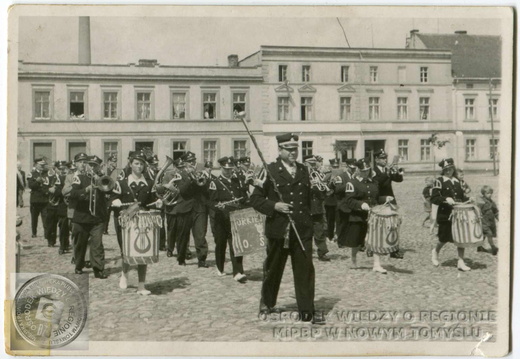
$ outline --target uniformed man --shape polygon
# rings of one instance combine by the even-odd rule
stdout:
[[[213,236],[215,239],[215,211],[209,204],[209,199],[208,197],[207,210],[209,219],[210,227]],[[204,165],[205,171],[206,171],[208,175],[209,181],[214,180],[218,177],[213,174],[212,175],[213,163],[210,161],[206,161]]]
[[[267,257],[264,263],[264,276],[261,294],[260,313],[270,313],[276,304],[277,297],[287,258],[291,256],[297,306],[303,321],[312,321],[314,314],[315,272],[312,260],[312,244],[313,230],[311,212],[312,189],[308,172],[304,165],[296,162],[298,155],[298,136],[291,133],[277,136],[279,156],[276,161],[268,165],[268,169],[276,182],[275,184],[267,177],[263,183],[261,178],[257,179],[255,188],[250,198],[252,206],[261,213],[267,215],[265,229],[265,234],[268,240],[267,247]],[[304,249],[301,246],[294,228],[290,225],[289,215],[293,221]],[[282,200],[275,190],[275,186],[282,195]]]
[[[236,170],[236,174],[238,178],[244,187],[245,185],[249,192],[249,185],[253,185],[254,184],[253,175],[251,171],[250,172],[251,164],[251,160],[249,156],[244,156],[239,158],[236,162],[237,167]]]
[[[47,223],[46,228],[46,236],[49,247],[53,247],[56,243],[57,232],[57,228],[59,228],[60,245],[59,254],[63,254],[68,249],[69,243],[69,229],[67,217],[67,207],[62,194],[62,189],[65,183],[65,178],[68,173],[68,165],[70,164],[65,161],[58,161],[54,163],[55,170],[49,177],[49,203],[47,209],[47,215],[46,219]]]
[[[325,183],[330,187],[331,191],[327,193],[324,202],[326,219],[327,227],[327,238],[332,241],[337,241],[338,234],[337,227],[338,214],[337,211],[337,199],[334,193],[334,178],[339,175],[344,171],[340,169],[340,162],[338,158],[334,158],[329,160],[331,170],[325,173]]]
[[[37,237],[38,217],[41,215],[44,231],[46,224],[46,208],[48,204],[48,179],[46,174],[45,167],[47,164],[43,158],[36,158],[34,161],[34,168],[27,176],[28,187],[31,189],[30,198],[31,228],[32,226],[32,238]]]
[[[114,173],[117,169],[117,154],[113,154],[108,157],[107,161],[107,165],[105,171],[105,175],[109,176],[115,180],[115,176],[113,176]],[[112,207],[109,206],[106,220],[104,234],[108,236],[108,229],[110,220],[110,216],[112,211]]]
[[[326,227],[325,216],[324,201],[327,190],[324,188],[319,189],[318,184],[313,180],[311,175],[311,183],[313,187],[311,205],[311,214],[313,225],[313,231],[314,241],[317,248],[318,258],[321,261],[330,261],[330,259],[327,255],[328,251],[326,239]],[[318,161],[314,155],[307,155],[303,157],[304,164],[308,167],[309,173],[315,172],[319,172],[318,167]],[[321,185],[324,186],[325,182]]]
[[[402,182],[404,172],[402,168],[398,169],[395,165],[391,165],[389,169],[387,166],[388,162],[388,156],[384,149],[380,149],[380,150],[374,153],[374,157],[376,165],[374,168],[375,175],[374,179],[379,183],[379,191],[381,196],[390,196],[394,198],[393,203],[397,204],[394,193],[392,187],[392,182]],[[390,254],[391,258],[403,259],[403,254],[398,251],[396,251]]]
[[[187,253],[192,225],[192,220],[193,200],[195,192],[195,185],[190,176],[192,169],[187,169],[182,157],[175,160],[174,166],[180,171],[178,173],[182,178],[176,182],[179,192],[177,199],[173,204],[169,204],[165,203],[166,207],[165,209],[167,224],[167,257],[173,257],[173,250],[177,246],[177,260],[179,265],[186,266]]]
[[[349,223],[346,243],[347,247],[350,247],[352,252],[352,268],[357,268],[357,262],[356,255],[360,247],[364,246],[368,227],[368,213],[373,206],[387,202],[391,202],[394,198],[391,196],[381,196],[379,192],[379,186],[372,173],[369,158],[357,160],[356,164],[357,168],[352,180],[346,183],[345,198],[346,204],[351,211],[349,217]],[[373,271],[384,274],[388,273],[380,264],[380,255],[377,253],[373,253],[374,262],[373,267]]]
[[[75,203],[75,207],[73,221],[74,223],[73,236],[77,236],[74,250],[75,266],[75,274],[82,274],[85,263],[85,255],[89,241],[90,243],[90,259],[95,277],[101,279],[108,278],[104,271],[105,263],[105,256],[102,238],[104,228],[104,224],[107,213],[107,206],[105,196],[94,184],[98,176],[99,170],[102,160],[98,157],[94,155],[87,158],[86,165],[86,173],[76,173],[74,177],[70,197]],[[91,193],[94,200],[91,201]]]
[[[442,159],[439,165],[442,169],[441,176],[435,182],[431,199],[432,203],[438,205],[437,222],[439,226],[438,231],[438,236],[439,242],[432,252],[432,262],[434,266],[439,266],[439,260],[438,256],[440,251],[445,244],[450,242],[453,243],[451,215],[453,206],[456,202],[465,202],[469,200],[465,193],[459,181],[455,176],[455,165],[452,158]],[[463,247],[457,247],[458,258],[457,268],[461,271],[469,271],[472,269],[466,265],[464,261],[464,253],[465,251]]]
[[[208,244],[206,239],[207,227],[207,217],[208,219],[207,209],[208,197],[209,175],[202,172],[198,174],[198,178],[195,176],[197,163],[196,155],[192,152],[188,151],[181,158],[186,165],[186,169],[192,181],[194,190],[193,197],[191,200],[192,205],[191,216],[191,231],[193,235],[199,268],[208,268],[206,262],[208,251]],[[187,259],[191,259],[191,252],[187,249]]]
[[[247,193],[247,188],[237,177],[233,177],[233,171],[235,168],[235,161],[233,157],[223,157],[218,160],[221,167],[221,175],[217,178],[211,181],[209,185],[209,195],[210,205],[215,211],[215,252],[217,271],[217,276],[225,276],[224,267],[226,252],[228,246],[232,265],[233,277],[237,282],[245,282],[246,278],[243,267],[243,256],[235,257],[232,242],[232,237],[230,217],[230,212],[246,207]]]
[[[337,242],[339,248],[343,248],[347,247],[346,242],[347,244],[348,227],[350,222],[349,217],[351,210],[346,202],[346,192],[347,184],[353,179],[353,175],[357,167],[356,164],[356,159],[350,158],[345,161],[346,167],[344,171],[342,171],[336,176],[333,179],[335,195],[338,204],[337,207],[338,216],[337,227],[337,233],[338,237]]]

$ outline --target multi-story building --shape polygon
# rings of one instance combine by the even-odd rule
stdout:
[[[44,156],[52,160],[71,159],[80,151],[97,154],[105,159],[112,153],[118,154],[119,166],[124,166],[128,151],[149,146],[162,159],[167,155],[175,158],[187,150],[195,152],[201,161],[216,161],[217,157],[231,154],[237,157],[250,154],[254,163],[260,162],[242,123],[234,115],[245,110],[247,122],[269,161],[278,156],[275,135],[286,132],[300,133],[301,155],[318,154],[326,159],[370,156],[375,151],[383,147],[392,157],[399,156],[401,166],[410,171],[437,170],[436,163],[443,156],[453,156],[466,169],[486,169],[491,165],[490,154],[483,148],[486,141],[493,152],[487,103],[489,76],[495,86],[492,93],[494,120],[499,120],[500,73],[487,73],[482,67],[470,66],[471,72],[465,72],[464,51],[428,41],[427,37],[413,32],[406,49],[387,49],[261,46],[259,51],[239,61],[236,55],[228,56],[228,66],[213,67],[165,66],[154,60],[140,60],[137,64],[116,65],[90,64],[89,40],[81,40],[89,30],[80,31],[80,60],[78,64],[19,63],[18,114],[18,155],[24,168],[30,168],[34,158]],[[440,151],[429,142],[433,134],[447,143]]]
[[[412,30],[407,41],[407,48],[420,49],[449,49],[452,54],[453,101],[453,119],[455,134],[453,155],[458,163],[463,164],[464,168],[479,170],[489,170],[493,168],[493,156],[498,162],[498,148],[500,120],[501,72],[501,38],[497,36],[469,35],[466,31],[457,31],[453,34],[423,34],[416,30]]]

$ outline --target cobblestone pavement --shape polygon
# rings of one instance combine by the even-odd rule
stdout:
[[[207,238],[209,244],[208,269],[198,269],[196,259],[191,259],[185,267],[178,266],[175,258],[168,258],[162,251],[159,263],[148,266],[147,287],[153,294],[145,298],[136,294],[137,272],[131,270],[128,289],[122,290],[118,287],[120,268],[119,251],[112,224],[108,236],[104,236],[104,240],[109,278],[105,280],[95,279],[91,271],[85,273],[90,277],[89,331],[91,340],[102,341],[124,340],[173,341],[272,341],[275,323],[259,319],[257,315],[262,275],[262,263],[265,253],[259,253],[243,259],[249,281],[243,285],[232,280],[230,261],[226,263],[227,277],[217,277],[214,262],[214,241],[209,230]],[[497,257],[471,249],[467,250],[467,263],[473,270],[464,274],[456,269],[456,251],[453,245],[445,246],[440,257],[441,264],[437,269],[431,265],[430,257],[435,240],[421,224],[425,216],[421,196],[425,176],[407,176],[403,183],[393,185],[403,218],[401,230],[401,247],[405,254],[404,260],[383,258],[383,265],[389,272],[385,276],[371,271],[372,261],[362,252],[358,259],[359,269],[350,269],[350,250],[338,249],[335,243],[329,242],[331,262],[314,260],[316,272],[316,310],[326,313],[328,327],[345,324],[335,313],[350,310],[496,310],[497,296]],[[30,214],[27,206],[17,211],[25,218],[21,230],[22,238],[35,246],[22,252],[21,272],[73,273],[70,253],[58,256],[58,248],[48,248],[43,237],[30,238]],[[290,311],[296,309],[291,268],[288,260],[277,303],[282,310]],[[481,175],[466,174],[466,179],[473,189],[472,195],[480,192],[481,185],[488,184],[496,189],[497,179],[487,174]],[[497,246],[504,248],[509,245],[507,238],[500,238]],[[194,254],[193,240],[190,247]],[[43,232],[40,224],[39,235]]]

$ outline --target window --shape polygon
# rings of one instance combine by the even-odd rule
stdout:
[[[217,94],[215,93],[204,93],[203,96],[203,111],[204,119],[215,119],[217,116]]]
[[[140,120],[150,120],[151,118],[151,99],[152,93],[150,92],[137,92],[137,119]]]
[[[302,67],[302,82],[310,82],[311,72],[311,68],[309,65],[305,65],[303,66]]]
[[[401,160],[404,161],[408,161],[408,140],[398,140],[398,155],[399,155]]]
[[[235,159],[239,159],[241,157],[247,156],[247,141],[245,140],[234,140],[233,143],[233,155]]]
[[[140,151],[145,148],[148,148],[153,151],[154,149],[154,141],[136,141],[134,145],[135,148],[133,149],[136,151]]]
[[[408,101],[407,103],[408,98],[406,97],[398,97],[397,100],[397,116],[399,120],[407,120],[408,118]]]
[[[32,160],[36,159],[37,158],[42,158],[50,159],[54,158],[53,153],[53,146],[52,142],[34,142],[32,146]]]
[[[496,139],[490,139],[490,159],[494,159],[492,158],[498,159],[498,142],[499,140],[495,138]]]
[[[86,142],[69,142],[68,145],[68,149],[69,161],[73,161],[75,156],[79,153],[81,152],[86,153],[88,153],[87,148],[87,146]]]
[[[475,118],[475,99],[471,98],[466,98],[465,101],[465,120],[474,120]]]
[[[187,142],[185,141],[175,141],[172,143],[173,153],[173,160],[177,160],[179,158],[186,152],[187,148]]]
[[[278,74],[279,80],[280,82],[284,82],[287,81],[287,65],[279,65],[279,69]]]
[[[495,99],[491,99],[491,106],[490,111],[492,114],[493,119],[498,119],[498,99],[494,98]]]
[[[215,140],[205,140],[207,141],[203,141],[203,158],[204,162],[205,162],[209,161],[214,163],[216,161],[217,157],[217,141]]]
[[[402,66],[399,66],[398,69],[398,80],[399,84],[403,84],[406,83],[406,67]]]
[[[377,83],[378,81],[378,67],[376,66],[370,66],[370,82],[373,83]]]
[[[103,117],[105,119],[118,119],[118,92],[116,91],[112,92],[106,91],[107,92],[103,92],[103,110],[104,108]]]
[[[305,156],[314,154],[313,153],[313,141],[302,141],[302,158]]]
[[[85,108],[86,110],[85,101],[85,91],[71,91],[69,96],[70,100],[69,104],[70,116],[71,119],[85,119]]]
[[[341,159],[342,163],[343,162],[347,159],[351,158],[355,158],[355,153],[357,141],[336,141],[336,147],[335,145],[336,152],[336,156]]]
[[[281,121],[285,121],[289,120],[289,97],[278,97],[278,120]]]
[[[341,82],[345,83],[349,81],[349,66],[341,66]]]
[[[379,97],[369,97],[369,120],[378,120],[379,118],[380,107],[379,106]]]
[[[238,93],[233,93],[233,118],[234,118],[241,112],[245,112],[246,110],[246,93],[244,92],[236,92]]]
[[[301,120],[304,121],[308,121],[312,120],[312,97],[302,97],[301,100]]]
[[[47,120],[51,118],[50,104],[51,92],[49,91],[35,91],[34,93],[35,111],[34,115],[36,119],[47,119]]]
[[[427,161],[431,160],[431,145],[428,139],[421,139],[420,145],[421,157],[421,161]]]
[[[104,142],[104,148],[103,159],[104,163],[107,163],[109,157],[111,157],[113,155],[117,156],[119,159],[118,152],[118,142]]]
[[[420,82],[423,83],[427,83],[428,81],[428,67],[420,67]]]
[[[172,119],[185,119],[186,117],[186,93],[182,92],[172,92]]]
[[[474,160],[476,157],[476,139],[467,139],[466,142],[465,152],[465,156],[466,160]]]
[[[347,121],[351,119],[351,97],[341,97],[340,100],[340,120],[345,121]]]
[[[420,109],[420,119],[423,120],[428,120],[430,117],[430,98],[428,97],[422,97],[419,99]]]

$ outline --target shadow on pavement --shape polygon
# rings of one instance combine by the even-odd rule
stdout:
[[[175,278],[167,280],[147,284],[147,289],[151,291],[152,294],[156,295],[160,295],[169,293],[176,289],[184,288],[189,285],[189,279],[186,277],[181,277],[179,278]]]
[[[414,271],[410,270],[403,269],[399,268],[394,267],[396,266],[390,265],[385,266],[385,267],[388,271],[393,272],[405,274],[414,274]]]
[[[254,268],[256,269],[246,270],[245,272],[248,281],[260,281],[260,283],[263,279],[263,269],[261,268]]]
[[[465,258],[464,260],[466,265],[472,269],[472,270],[479,269],[485,269],[489,267],[485,264],[478,262],[476,262],[469,258]],[[442,262],[441,266],[446,267],[452,267],[457,268],[457,265],[458,259],[456,258]]]
[[[343,260],[351,257],[348,257],[350,256],[339,254],[327,254],[328,257],[332,260]]]

